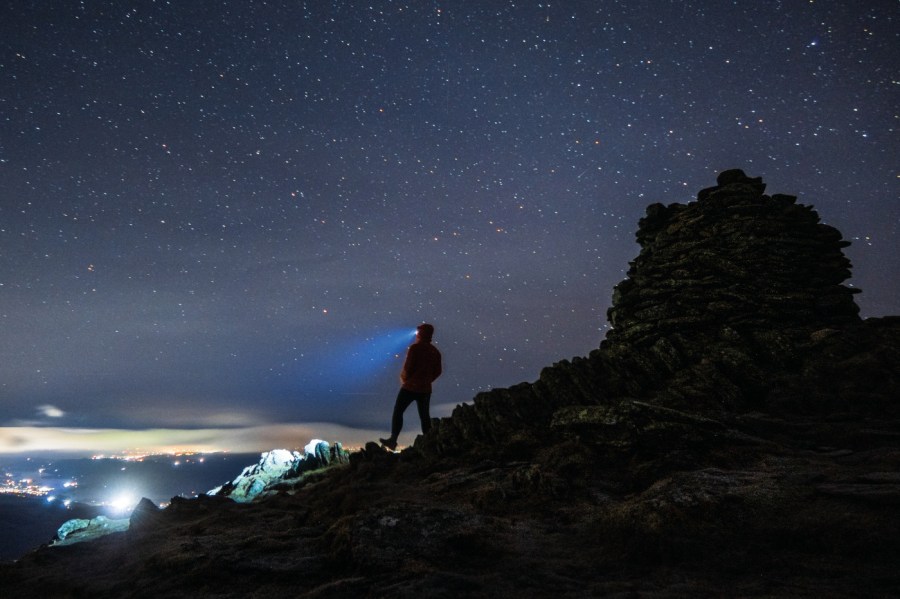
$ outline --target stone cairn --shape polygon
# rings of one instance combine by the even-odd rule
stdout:
[[[615,287],[608,317],[613,329],[607,336],[607,345],[623,344],[636,347],[676,333],[695,342],[707,336],[719,337],[732,331],[751,335],[775,329],[790,337],[807,337],[815,330],[857,322],[859,309],[852,296],[859,291],[840,284],[851,276],[850,263],[841,250],[849,245],[836,228],[822,224],[813,207],[797,204],[794,195],[764,195],[765,183],[736,169],[720,173],[716,186],[699,191],[697,202],[649,205],[636,236],[641,248],[639,256],[631,263],[628,278]]]

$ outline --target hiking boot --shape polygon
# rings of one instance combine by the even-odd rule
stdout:
[[[392,451],[396,450],[397,444],[396,440],[380,438],[381,445],[386,448]]]

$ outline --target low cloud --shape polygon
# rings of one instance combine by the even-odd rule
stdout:
[[[347,449],[355,449],[386,435],[385,431],[352,428],[332,423],[289,423],[236,428],[164,429],[129,430],[125,429],[86,429],[30,426],[0,427],[0,454],[39,452],[67,452],[89,454],[117,454],[129,452],[139,453],[212,452],[226,451],[234,453],[259,452],[280,448],[301,450],[310,440],[318,438],[331,442],[339,442]],[[401,436],[400,443],[405,446],[412,443],[418,431],[411,431]]]
[[[46,404],[37,407],[37,410],[41,416],[49,418],[61,418],[65,416],[65,412],[59,408],[52,405]]]

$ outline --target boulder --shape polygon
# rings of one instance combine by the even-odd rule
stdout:
[[[89,520],[79,519],[72,519],[62,524],[58,530],[56,537],[51,544],[55,546],[68,545],[85,541],[90,541],[117,532],[123,532],[129,529],[129,519],[112,519],[102,515]]]

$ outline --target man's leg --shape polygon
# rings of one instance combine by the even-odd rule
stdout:
[[[412,402],[416,399],[415,395],[401,388],[396,399],[392,417],[392,428],[391,435],[389,439],[390,443],[385,443],[385,445],[391,445],[395,446],[403,425],[403,414]]]
[[[423,394],[417,394],[416,401],[423,434],[427,434],[431,428],[430,409],[430,401],[431,393],[425,393]]]

